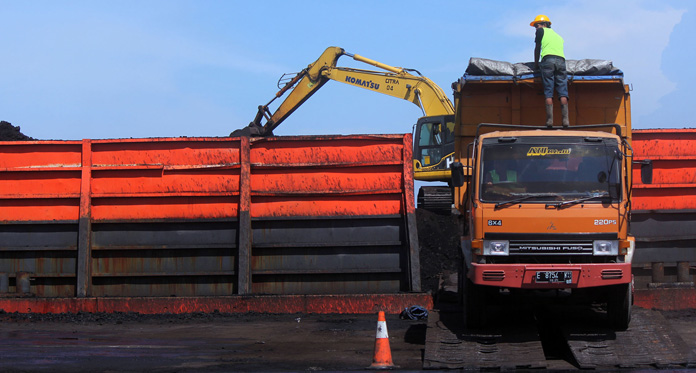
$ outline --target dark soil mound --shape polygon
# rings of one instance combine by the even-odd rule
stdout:
[[[420,253],[421,281],[422,290],[435,293],[438,289],[439,278],[444,273],[456,272],[460,266],[461,258],[460,247],[461,223],[459,215],[444,216],[418,208],[416,212]]]
[[[25,135],[20,132],[20,126],[15,127],[10,123],[6,121],[0,121],[0,141],[23,141],[36,140],[33,138]]]

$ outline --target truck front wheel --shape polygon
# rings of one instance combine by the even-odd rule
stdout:
[[[633,300],[633,292],[632,283],[616,285],[610,290],[607,306],[607,312],[610,323],[614,329],[623,331],[627,329],[630,323]]]
[[[466,327],[470,329],[478,329],[484,327],[486,322],[486,298],[484,289],[479,285],[474,284],[471,280],[465,278],[464,293],[465,291],[464,302],[464,316]]]

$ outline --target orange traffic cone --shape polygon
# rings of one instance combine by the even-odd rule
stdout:
[[[393,364],[390,347],[385,314],[383,311],[379,311],[378,316],[373,362],[369,369],[385,369],[398,368]]]

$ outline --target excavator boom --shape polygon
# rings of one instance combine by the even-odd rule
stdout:
[[[422,109],[425,116],[442,115],[454,115],[453,105],[442,89],[429,79],[423,76],[416,70],[390,66],[359,55],[351,54],[338,47],[328,47],[317,60],[295,75],[292,79],[285,83],[270,101],[265,105],[259,106],[257,115],[247,128],[233,132],[231,136],[247,135],[256,136],[271,136],[273,130],[277,127],[328,81],[332,80],[395,97],[411,102]],[[380,68],[385,71],[374,71],[336,66],[339,58],[344,55],[361,62]],[[288,92],[287,96],[274,112],[270,111],[269,107],[278,98],[282,97]]]

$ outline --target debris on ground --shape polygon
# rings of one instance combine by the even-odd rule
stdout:
[[[424,307],[415,305],[406,308],[402,311],[400,315],[400,319],[411,320],[423,320],[428,318],[428,311]]]

